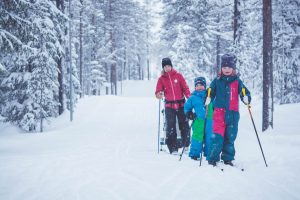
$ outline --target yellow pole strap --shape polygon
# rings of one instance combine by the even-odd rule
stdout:
[[[212,88],[208,88],[208,93],[207,97],[210,97],[211,89]]]
[[[242,91],[243,96],[246,96],[246,92],[244,87],[243,86]],[[250,107],[250,104],[246,103],[248,104],[246,104],[248,108],[250,109],[251,105]],[[250,111],[251,110],[249,110],[249,111]]]
[[[246,92],[244,87],[243,86],[242,91],[243,96],[246,96]]]

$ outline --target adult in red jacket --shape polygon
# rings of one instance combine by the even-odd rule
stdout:
[[[182,142],[183,146],[188,147],[190,143],[190,130],[189,126],[188,121],[184,113],[184,108],[185,98],[190,98],[190,91],[188,86],[185,80],[182,75],[175,70],[173,68],[171,60],[168,58],[162,58],[162,66],[163,70],[161,75],[157,82],[155,94],[158,99],[165,97],[165,103],[166,129],[166,143],[171,154],[176,154],[178,151],[177,139],[176,126],[176,117],[177,117],[181,134]]]

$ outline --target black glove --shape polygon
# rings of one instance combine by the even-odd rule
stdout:
[[[189,113],[188,111],[186,115],[189,120],[194,120],[196,118],[196,114],[191,111],[189,111]]]

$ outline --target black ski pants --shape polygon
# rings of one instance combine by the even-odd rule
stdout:
[[[190,144],[190,128],[188,123],[188,119],[186,117],[184,113],[183,107],[182,107],[177,110],[170,108],[165,108],[166,126],[166,143],[171,154],[174,151],[178,151],[177,139],[176,122],[176,117],[177,117],[179,128],[181,134],[182,144],[183,146],[188,147]]]

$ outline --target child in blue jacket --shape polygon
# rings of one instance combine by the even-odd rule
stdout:
[[[207,116],[206,109],[204,104],[206,96],[206,81],[204,77],[199,77],[194,80],[195,90],[187,101],[184,106],[184,112],[186,115],[188,119],[193,120],[192,125],[193,135],[192,133],[191,145],[189,155],[192,159],[196,160],[200,158],[200,154],[202,151],[202,146],[204,135],[205,123],[206,121],[206,134],[205,138],[206,140],[205,142],[207,146],[209,143],[210,137],[211,137],[209,133],[211,132],[212,120],[205,120],[206,116]],[[204,150],[204,155],[208,154],[207,153],[207,147],[205,147]],[[210,107],[210,112],[212,109],[210,105]]]

